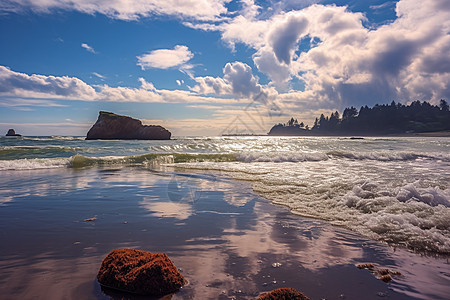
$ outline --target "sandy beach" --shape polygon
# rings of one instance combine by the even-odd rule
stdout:
[[[121,248],[130,248],[167,253],[189,282],[181,291],[163,299],[255,299],[260,293],[281,287],[294,287],[314,299],[446,299],[449,291],[450,269],[448,259],[422,256],[402,249],[395,249],[364,238],[347,230],[316,220],[293,215],[287,208],[269,203],[252,192],[248,182],[235,181],[213,172],[184,172],[180,169],[166,169],[161,171],[139,168],[86,168],[3,172],[4,181],[1,187],[0,226],[2,242],[0,246],[0,293],[4,299],[150,299],[143,297],[102,289],[95,279],[102,260],[110,250]],[[367,262],[402,272],[389,283],[384,283],[368,271],[359,269],[354,265]]]

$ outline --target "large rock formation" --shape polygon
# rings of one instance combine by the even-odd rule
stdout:
[[[167,255],[163,253],[151,253],[146,251],[131,249],[119,249],[111,251],[103,261],[97,277],[99,283],[106,287],[137,294],[147,295],[160,296],[176,292],[187,282],[179,272]]]
[[[171,133],[160,125],[143,125],[141,121],[127,116],[118,115],[110,112],[100,111],[99,116],[96,122],[88,132],[86,138],[87,140],[102,139],[120,139],[157,140],[165,140],[170,139]]]
[[[7,136],[21,136],[21,135],[16,133],[14,129],[9,129],[6,135]]]

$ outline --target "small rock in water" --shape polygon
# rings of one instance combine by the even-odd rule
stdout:
[[[179,272],[167,255],[163,253],[151,253],[146,251],[131,249],[119,249],[111,251],[103,261],[97,276],[99,283],[106,287],[137,294],[160,296],[176,292],[187,282]]]
[[[374,265],[371,263],[362,263],[364,264],[359,264],[355,265],[358,267],[356,268],[363,269],[368,269],[370,270],[374,269]]]
[[[309,298],[302,293],[292,288],[281,288],[273,290],[271,292],[265,293],[259,296],[257,300],[277,300],[281,299],[298,300],[307,300],[311,299]]]
[[[282,264],[278,262],[274,262],[276,263],[272,263],[272,267],[276,268],[282,266]]]
[[[16,133],[14,129],[9,129],[6,135],[7,136],[18,136],[20,137],[21,135]]]
[[[360,269],[367,269],[379,279],[387,283],[393,280],[392,276],[390,275],[394,275],[397,276],[402,275],[400,271],[393,270],[386,268],[377,268],[374,264],[370,263],[364,263],[362,264],[357,264],[356,267]]]

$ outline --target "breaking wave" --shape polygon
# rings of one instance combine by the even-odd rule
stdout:
[[[211,162],[225,162],[236,161],[235,155],[229,154],[190,154],[174,153],[172,154],[148,154],[132,156],[116,157],[118,156],[98,157],[89,157],[77,154],[67,158],[47,158],[43,159],[37,158],[30,159],[0,160],[0,170],[30,170],[35,169],[58,168],[66,167],[77,168],[100,166],[120,166],[151,166],[157,164],[163,164],[184,163],[210,161]]]

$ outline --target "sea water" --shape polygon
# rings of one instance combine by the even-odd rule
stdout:
[[[66,168],[99,168],[106,167],[125,168],[134,167],[154,169],[163,167],[182,169],[186,172],[207,170],[225,177],[250,182],[254,192],[274,203],[286,206],[295,214],[322,220],[354,231],[368,238],[395,246],[407,248],[419,253],[446,255],[450,254],[450,137],[393,137],[385,138],[371,137],[359,138],[337,137],[250,137],[178,137],[164,141],[87,141],[82,137],[38,137],[0,138],[0,176],[2,171]],[[0,203],[8,201],[7,197],[0,197]]]

